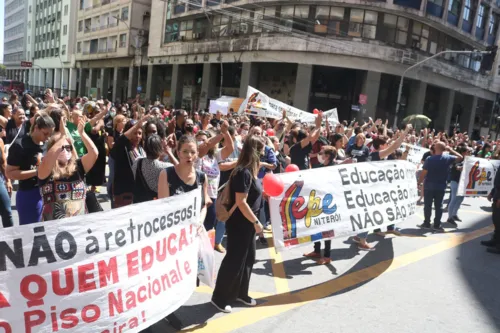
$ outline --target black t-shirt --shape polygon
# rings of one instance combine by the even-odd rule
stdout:
[[[254,178],[249,169],[241,168],[234,172],[233,176],[230,183],[230,189],[233,194],[232,202],[235,202],[235,193],[246,193],[248,194],[246,202],[250,207],[253,213],[258,217],[261,206],[262,196],[262,187],[261,180]],[[256,222],[254,221],[248,221],[237,207],[227,222],[233,221],[237,223],[241,223],[245,221],[250,222]]]
[[[381,161],[382,159],[380,157],[380,153],[376,151],[369,153],[369,160],[372,161]],[[393,160],[395,159],[393,154],[389,154],[391,155],[387,156],[386,160]]]
[[[174,166],[166,168],[167,177],[169,188],[169,192],[170,196],[178,195],[189,192],[203,186],[205,182],[206,176],[202,171],[196,170],[196,181],[191,185],[185,183],[178,175],[176,171]],[[201,208],[205,205],[204,191],[202,189]]]
[[[424,152],[421,162],[424,163],[426,159],[430,156],[431,156],[431,152],[429,151],[425,153]]]
[[[364,145],[360,147],[355,145],[348,147],[348,152],[351,156],[352,158],[356,158],[358,163],[359,162],[363,162],[367,161],[370,152],[367,146]]]
[[[31,124],[29,120],[27,120],[22,124],[20,128],[17,128],[17,127],[13,118],[9,119],[6,125],[5,132],[6,130],[6,135],[4,139],[4,143],[9,144],[11,144],[17,136],[17,138],[20,138],[29,133]]]
[[[450,177],[450,181],[454,181],[458,183],[460,179],[462,169],[458,170],[457,167],[463,167],[463,162],[459,162],[461,163],[452,164],[454,165],[451,168]]]
[[[310,143],[306,146],[303,149],[300,142],[291,146],[290,151],[291,164],[294,164],[298,166],[300,170],[305,170],[309,169],[309,154],[312,150],[312,144]]]
[[[20,167],[21,171],[35,170],[40,165],[43,151],[45,147],[34,143],[30,135],[26,135],[20,138],[19,138],[11,145],[8,156],[7,163],[8,165]],[[19,181],[19,190],[30,190],[38,187],[38,177],[35,175],[34,177]]]
[[[122,135],[116,140],[112,150],[112,156],[115,162],[115,166],[113,188],[114,195],[119,195],[125,193],[132,193],[134,189],[134,176],[131,167],[135,160],[130,140],[124,135]],[[139,147],[140,157],[145,155],[141,147]]]

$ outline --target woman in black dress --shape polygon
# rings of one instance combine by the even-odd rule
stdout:
[[[262,188],[261,181],[257,178],[260,161],[260,156],[264,154],[265,143],[262,137],[256,136],[250,136],[245,141],[236,166],[230,177],[229,184],[231,191],[234,195],[233,201],[237,207],[226,223],[227,243],[227,252],[219,270],[215,288],[211,301],[214,306],[221,311],[228,313],[232,311],[230,303],[237,301],[250,306],[256,306],[256,301],[248,296],[249,284],[256,253],[255,242],[255,235],[262,232],[263,227],[257,217],[261,206],[262,196]]]

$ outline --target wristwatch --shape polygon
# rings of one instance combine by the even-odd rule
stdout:
[[[261,222],[258,220],[255,222],[253,222],[257,225]]]

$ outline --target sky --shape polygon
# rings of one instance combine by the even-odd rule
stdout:
[[[4,35],[4,1],[1,1],[0,8],[0,63],[3,63],[3,51],[4,41],[3,43]]]

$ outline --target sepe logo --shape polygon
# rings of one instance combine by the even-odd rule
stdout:
[[[480,162],[478,161],[476,162],[475,162],[469,173],[468,178],[468,185],[467,183],[466,189],[475,189],[476,187],[476,182],[477,184],[478,185],[485,185],[492,182],[492,175],[491,170],[487,172],[485,168],[480,168],[479,166]]]
[[[300,194],[304,185],[304,181],[296,181],[286,190],[280,204],[280,212],[284,233],[284,239],[297,238],[297,222],[303,219],[306,227],[310,228],[312,223],[319,225],[336,222],[340,221],[340,214],[336,213],[337,209],[337,205],[333,201],[333,195],[329,193],[322,197],[316,196],[316,190],[312,190],[304,196]],[[307,197],[307,206],[305,204]]]

